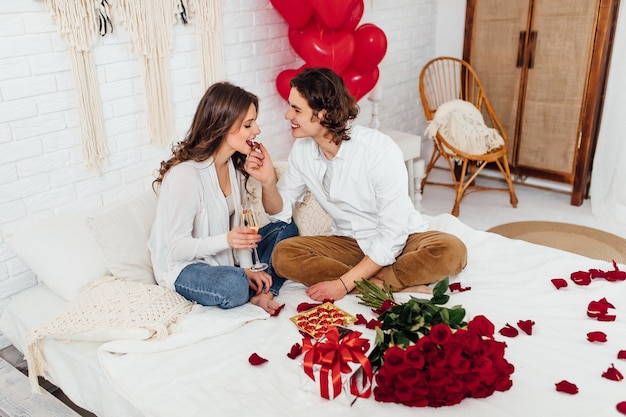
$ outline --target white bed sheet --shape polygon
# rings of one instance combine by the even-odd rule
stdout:
[[[484,399],[468,399],[452,407],[416,409],[395,404],[379,403],[372,398],[359,400],[349,408],[340,399],[329,401],[300,388],[303,372],[298,359],[292,360],[285,356],[293,344],[302,340],[290,319],[300,302],[309,300],[300,284],[287,282],[281,291],[279,302],[287,304],[279,316],[250,322],[227,333],[197,340],[197,323],[183,328],[176,338],[187,342],[114,342],[102,345],[90,343],[46,343],[44,348],[49,364],[50,379],[65,390],[65,385],[84,387],[80,393],[66,392],[75,402],[103,417],[241,415],[270,416],[314,416],[334,414],[345,416],[381,415],[408,416],[418,413],[427,416],[529,416],[534,415],[617,416],[616,404],[626,400],[626,382],[611,381],[600,376],[613,364],[622,373],[626,372],[626,361],[617,359],[618,351],[626,349],[626,283],[596,280],[586,287],[577,286],[568,279],[571,272],[592,269],[613,269],[611,264],[469,228],[449,214],[431,218],[431,228],[458,235],[468,246],[468,265],[462,273],[450,280],[472,288],[468,291],[452,293],[450,303],[464,305],[470,317],[481,314],[488,317],[498,329],[521,320],[536,321],[532,337],[522,333],[515,338],[495,337],[508,345],[505,356],[515,367],[512,389]],[[604,297],[615,306],[616,322],[599,322],[586,316],[587,303]],[[0,329],[20,349],[23,331],[12,331],[8,322],[22,317],[6,317],[15,309],[12,302],[0,321]],[[358,304],[356,296],[350,295],[335,304],[352,314],[362,313],[368,319],[374,317],[368,308]],[[555,391],[555,383],[563,380],[576,383],[580,391],[576,396]],[[606,343],[591,343],[586,340],[587,331],[603,331],[609,336]],[[248,364],[248,358],[253,351],[270,361],[256,368]],[[557,291],[550,279],[564,277],[570,284]],[[353,326],[369,338],[373,334],[363,326]],[[115,410],[103,405],[105,398],[107,403],[116,402]],[[119,354],[109,351],[127,351],[135,353]]]

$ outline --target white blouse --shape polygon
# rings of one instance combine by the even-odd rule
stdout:
[[[160,186],[155,219],[148,244],[155,275],[158,284],[174,289],[174,283],[182,270],[191,263],[204,262],[211,265],[233,265],[247,266],[252,265],[250,250],[232,250],[227,241],[227,234],[232,226],[239,223],[239,205],[242,201],[243,175],[235,170],[233,163],[229,160],[229,171],[233,203],[236,207],[231,220],[230,212],[226,199],[221,191],[212,158],[204,162],[187,161],[173,167],[166,174]]]

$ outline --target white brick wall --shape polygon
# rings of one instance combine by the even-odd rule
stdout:
[[[160,161],[169,155],[169,147],[159,148],[149,144],[146,127],[143,83],[137,57],[131,52],[128,35],[123,26],[116,24],[113,33],[99,39],[93,47],[109,149],[109,161],[100,174],[83,169],[79,118],[68,49],[41,0],[0,1],[0,178],[0,232],[6,233],[28,222],[61,213],[81,211],[126,198],[149,187]],[[262,99],[258,123],[263,131],[260,138],[268,147],[275,160],[286,158],[292,142],[287,123],[284,119],[285,103],[275,90],[274,79],[282,69],[299,67],[303,61],[288,47],[287,26],[268,0],[223,1],[223,35],[226,76],[228,80],[254,92]],[[436,0],[365,0],[365,13],[360,23],[375,23],[386,33],[389,47],[380,68],[383,99],[380,104],[381,126],[420,134],[424,123],[417,90],[417,79],[421,66],[434,55]],[[176,128],[179,140],[183,138],[201,94],[195,28],[178,23],[175,28],[173,49],[170,60]],[[0,234],[0,313],[11,295],[36,283],[36,276],[8,248]],[[359,123],[368,124],[371,108],[370,101],[362,99]],[[0,334],[0,348],[9,343]]]

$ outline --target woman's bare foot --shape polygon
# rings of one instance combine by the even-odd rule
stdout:
[[[273,298],[274,297],[272,293],[260,293],[260,294],[253,296],[250,300],[251,303],[263,309],[268,313],[272,315],[277,311],[280,306]]]

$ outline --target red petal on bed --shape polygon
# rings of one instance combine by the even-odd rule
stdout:
[[[578,387],[574,384],[568,381],[564,380],[560,382],[555,384],[556,388],[557,391],[566,393],[574,395],[573,394],[578,394]]]
[[[626,401],[622,402],[621,402],[616,405],[617,410],[621,413],[626,415]]]
[[[367,324],[367,320],[366,319],[362,314],[358,313],[356,315],[357,320],[353,323],[356,325],[365,325]]]
[[[516,337],[519,333],[517,329],[512,326],[508,323],[507,322],[506,326],[499,330],[500,334],[506,337]]]
[[[267,359],[263,358],[256,353],[253,353],[249,358],[248,360],[251,365],[256,366],[260,365],[268,361]]]
[[[381,327],[382,324],[383,323],[375,319],[373,319],[366,323],[366,328],[371,329],[376,329],[377,327]]]
[[[576,271],[578,272],[573,272],[570,276],[573,282],[577,284],[578,285],[589,285],[591,282],[591,276],[590,272],[584,271]]]
[[[610,380],[616,381],[620,381],[624,379],[624,378],[620,371],[615,368],[613,364],[611,364],[611,368],[610,366],[607,371],[602,374],[602,378],[603,377]]]
[[[291,359],[295,359],[302,354],[302,347],[299,343],[295,343],[291,348],[290,352],[286,354]]]
[[[461,292],[471,290],[471,287],[462,287],[460,282],[457,282],[449,284],[449,290],[452,292],[456,292],[454,291]]]
[[[568,285],[566,280],[562,278],[555,278],[551,280],[551,281],[556,288],[559,289],[565,287],[569,286]]]
[[[302,312],[316,307],[322,304],[323,303],[313,303],[301,302],[297,307],[297,312]]]
[[[285,304],[283,304],[279,306],[271,316],[278,316],[281,311],[285,306]]]
[[[616,316],[614,315],[602,314],[597,317],[597,320],[605,322],[614,321],[616,320]]]
[[[620,359],[626,359],[626,350],[620,350],[618,353],[617,358]]]
[[[534,321],[530,320],[519,320],[517,323],[518,327],[528,335],[532,335],[532,329],[535,323]]]
[[[591,342],[599,342],[603,343],[607,341],[607,336],[604,332],[598,331],[593,331],[595,332],[591,332],[587,333],[587,340]]]

